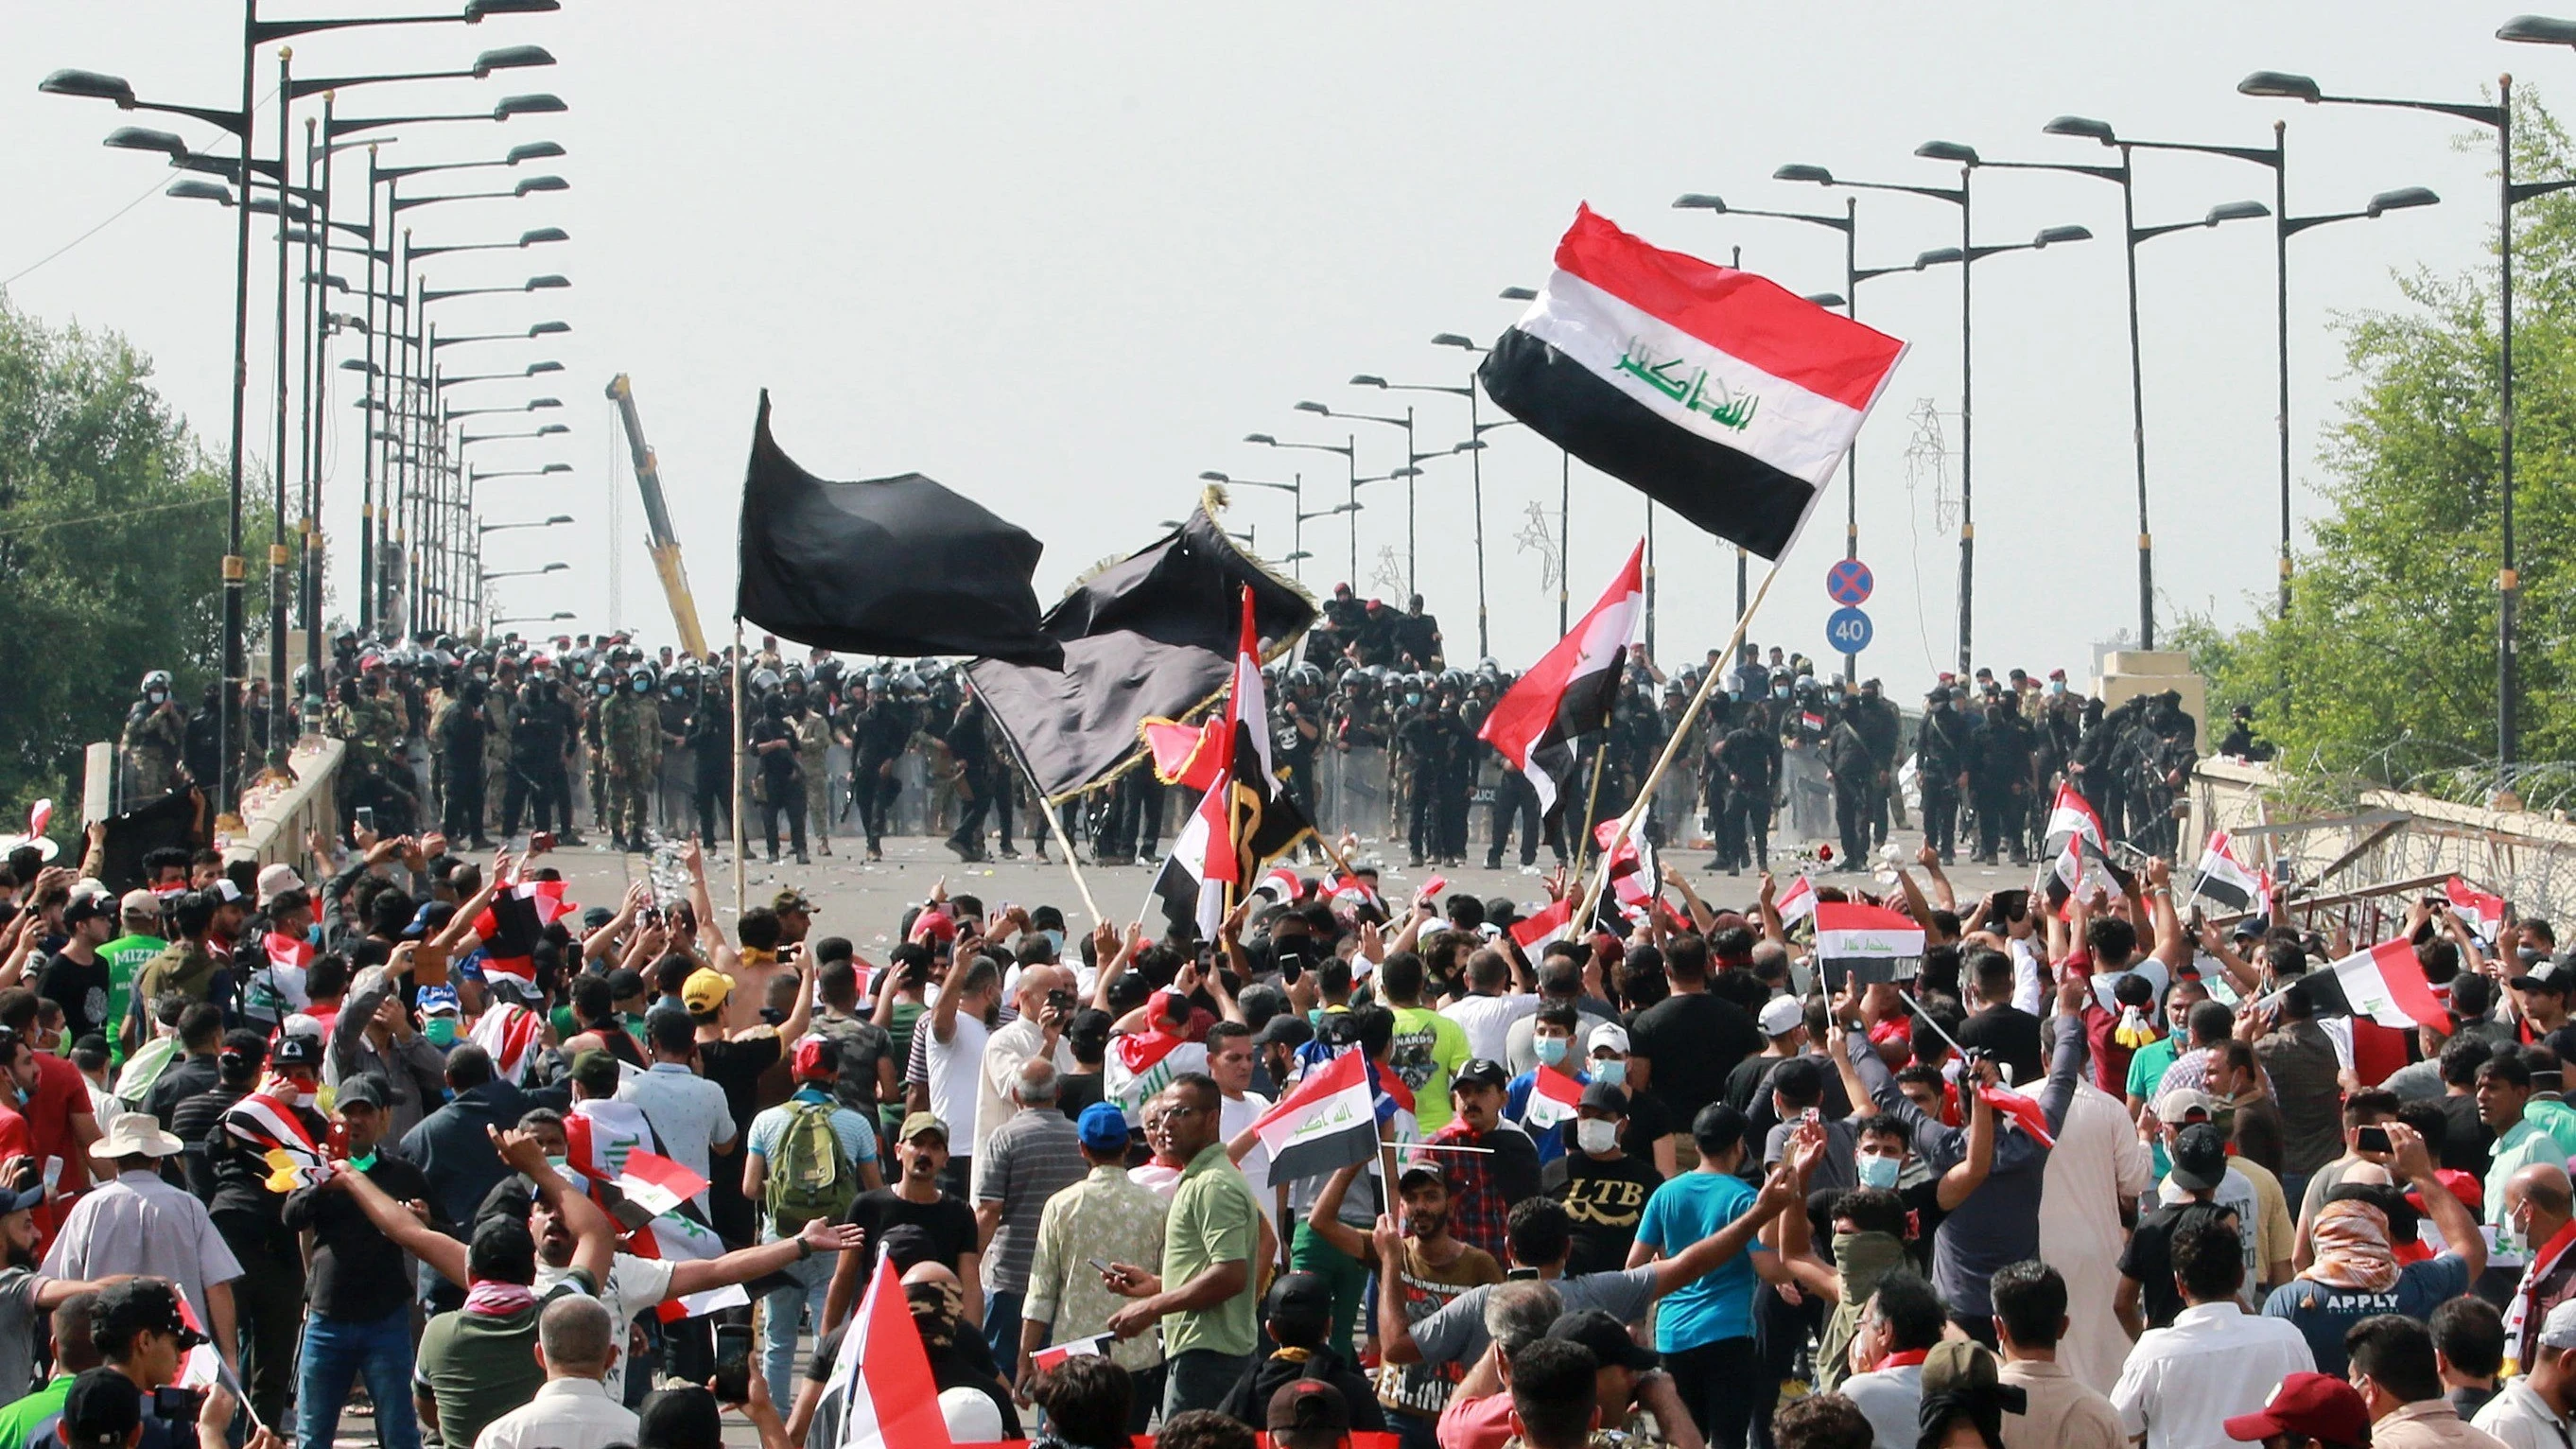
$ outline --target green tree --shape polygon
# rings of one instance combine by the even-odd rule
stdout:
[[[2357,314],[2340,322],[2348,370],[2361,386],[2327,430],[2321,452],[2329,510],[2310,524],[2287,619],[2270,617],[2231,633],[2191,618],[2177,636],[2214,687],[2214,706],[2254,705],[2263,730],[2293,766],[2393,783],[2495,760],[2501,504],[2498,464],[2497,271],[2493,260],[2452,276],[2420,269],[2399,278],[2408,306],[2397,312]],[[2564,564],[2576,534],[2576,194],[2561,193],[2519,207],[2516,220],[2516,552],[2520,569],[2521,759],[2576,758],[2576,716],[2564,694],[2576,671],[2575,575]],[[2527,178],[2575,175],[2567,135],[2528,93],[2516,97],[2516,174]]]
[[[0,808],[0,833],[39,795],[59,797],[58,822],[76,820],[82,745],[117,738],[142,674],[158,667],[174,673],[182,707],[193,707],[220,667],[221,559],[225,551],[226,472],[150,384],[151,362],[119,336],[44,325],[0,299]],[[248,607],[254,622],[263,617],[265,569],[255,569]],[[267,514],[263,511],[250,538],[266,538]]]

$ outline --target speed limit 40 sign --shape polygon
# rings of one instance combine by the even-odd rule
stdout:
[[[1847,606],[1835,611],[1828,619],[1826,629],[1828,640],[1837,651],[1849,655],[1855,655],[1867,648],[1873,638],[1873,626],[1868,616],[1859,608]]]

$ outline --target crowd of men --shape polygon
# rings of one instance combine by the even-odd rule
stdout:
[[[1294,654],[1273,664],[1274,758],[1313,819],[1401,845],[1408,865],[1506,864],[1536,869],[1542,843],[1562,864],[1579,825],[1625,812],[1709,671],[1721,680],[1671,773],[1674,808],[1647,818],[1650,841],[1709,840],[1712,871],[1768,868],[1774,848],[1822,842],[1855,867],[1916,809],[1941,858],[2025,863],[2044,832],[2053,781],[2072,779],[2097,807],[2112,837],[2148,855],[2175,852],[2175,807],[2199,751],[2194,723],[2169,693],[2109,706],[2069,688],[2064,671],[1939,677],[1910,716],[1872,680],[1820,678],[1812,660],[1747,643],[1731,664],[1716,652],[1670,673],[1635,649],[1605,730],[1581,739],[1552,809],[1477,731],[1515,677],[1492,660],[1455,667],[1418,595],[1400,612],[1340,586]],[[303,680],[292,716],[346,742],[345,816],[389,835],[435,827],[459,842],[536,833],[640,851],[651,834],[729,841],[737,775],[735,699],[748,701],[739,763],[746,838],[770,860],[832,853],[834,834],[879,859],[885,837],[917,824],[967,862],[1072,838],[1092,862],[1152,864],[1189,801],[1142,769],[1051,817],[1036,804],[1008,746],[952,661],[844,661],[819,648],[797,660],[772,637],[738,661],[651,654],[621,634],[485,641],[430,635],[410,641],[341,635],[322,681]],[[192,716],[175,704],[168,674],[146,676],[121,734],[129,802],[183,780],[216,779],[216,687]],[[247,701],[247,763],[259,761],[268,726],[264,691]],[[2218,753],[2263,756],[2242,711]]]
[[[2576,1108],[2562,1100],[2572,954],[2540,919],[2473,924],[2428,898],[2395,926],[2444,1013],[2411,1033],[2356,1015],[2334,963],[2370,946],[2258,915],[2213,925],[2163,858],[2067,898],[1954,889],[1942,827],[1883,891],[1852,875],[1812,880],[1811,900],[1873,899],[1923,928],[1920,960],[1866,985],[1844,974],[1768,870],[1752,898],[1710,901],[1670,865],[1651,904],[1551,934],[1524,925],[1547,901],[1385,896],[1373,871],[1263,884],[1206,941],[935,891],[889,920],[826,922],[793,890],[725,925],[690,844],[684,891],[573,908],[539,846],[516,856],[441,833],[379,834],[362,821],[298,868],[163,851],[134,890],[110,892],[97,839],[76,868],[21,850],[0,885],[0,1061],[16,1091],[0,1113],[0,1445],[330,1439],[360,1385],[388,1447],[709,1444],[732,1405],[772,1444],[828,1449],[887,1421],[840,1350],[866,1295],[899,1284],[955,1441],[1321,1447],[1370,1430],[1445,1449],[1611,1443],[1853,1449],[2276,1445],[2565,1449],[2576,1421]],[[2038,807],[1979,766],[2077,721],[2029,792],[2191,748],[2166,699],[2105,711],[2022,679],[1941,682],[1914,737],[1923,779],[1956,764],[1985,855],[2028,853]],[[1383,1150],[1330,1172],[1274,1173],[1265,1117],[1357,1053]],[[1825,692],[1745,658],[1711,756],[1747,771],[1800,747],[1771,722]],[[1838,793],[1882,734],[1866,689],[1832,704],[1824,734]],[[587,672],[608,710],[662,675],[613,644]],[[396,666],[359,659],[351,711],[385,710]],[[776,725],[794,681],[759,657],[745,678]],[[688,1190],[653,1197],[627,1169],[667,1161]],[[515,685],[520,714],[547,683],[532,652]],[[533,945],[504,920],[549,904]],[[1885,796],[1848,802],[1873,835]],[[1344,688],[1336,732],[1368,718]],[[1640,657],[1630,694],[1662,687]]]

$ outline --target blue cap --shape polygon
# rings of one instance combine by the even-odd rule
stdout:
[[[416,1002],[423,1015],[445,1012],[461,1013],[461,1005],[454,987],[445,985],[423,985],[416,990]]]
[[[1125,1149],[1130,1139],[1130,1131],[1123,1111],[1113,1103],[1100,1102],[1085,1108],[1077,1122],[1081,1145],[1095,1152],[1107,1152]]]

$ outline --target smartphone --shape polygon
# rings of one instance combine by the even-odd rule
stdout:
[[[330,1125],[326,1134],[325,1153],[331,1160],[343,1160],[350,1157],[348,1131],[346,1123],[335,1120]]]
[[[375,812],[371,806],[354,807],[353,816],[356,827],[371,833],[375,831]]]
[[[1801,1109],[1801,1119],[1803,1123],[1811,1125],[1819,1123],[1821,1119],[1820,1109],[1812,1106]]]
[[[181,1424],[193,1424],[202,1410],[205,1396],[202,1390],[172,1385],[164,1385],[155,1389],[153,1399],[153,1416],[166,1422]]]
[[[715,1335],[716,1365],[711,1390],[720,1404],[740,1404],[748,1401],[753,1331],[750,1324],[718,1324]]]
[[[2385,1128],[2380,1126],[2364,1126],[2356,1129],[2356,1145],[2358,1150],[2369,1152],[2388,1152],[2392,1150],[2391,1140]]]
[[[1107,1276],[1112,1272],[1110,1265],[1096,1258],[1086,1258],[1087,1265],[1102,1275]]]
[[[552,831],[539,830],[531,834],[527,854],[533,855],[552,850],[556,844],[556,836]]]

